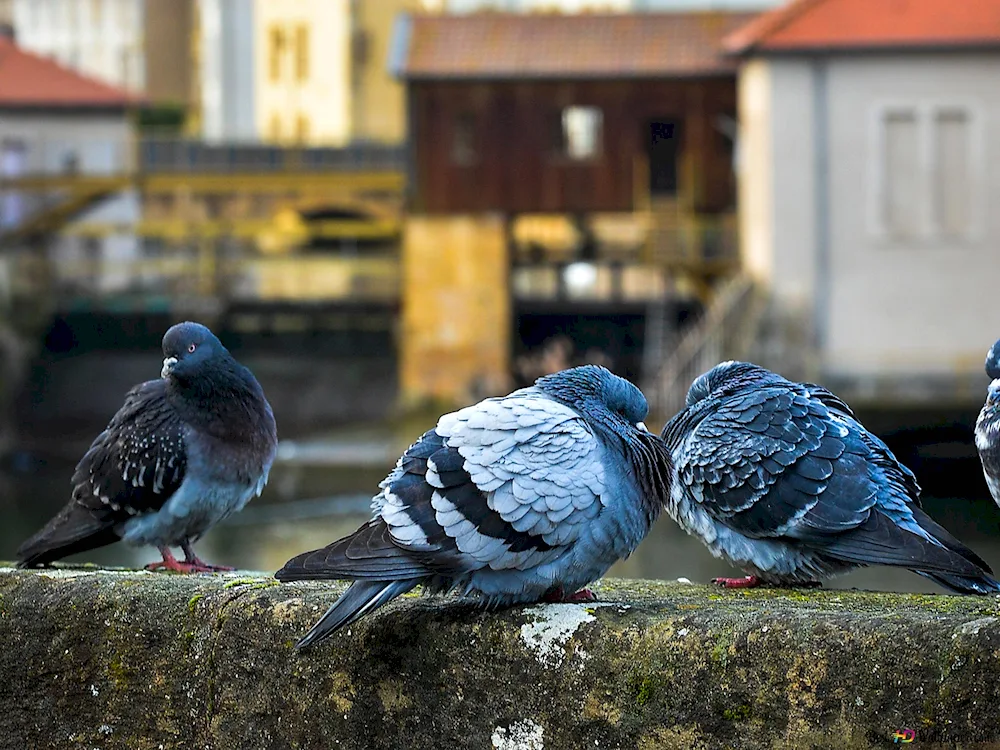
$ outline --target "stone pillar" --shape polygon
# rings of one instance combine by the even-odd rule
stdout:
[[[406,219],[403,238],[402,333],[400,345],[400,380],[403,405],[412,405],[429,400],[464,403],[508,390],[511,328],[512,324],[508,278],[509,266],[504,218],[494,215],[410,216]]]

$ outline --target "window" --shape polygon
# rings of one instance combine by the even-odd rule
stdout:
[[[476,136],[476,126],[475,117],[469,113],[463,113],[456,116],[453,123],[453,127],[451,151],[451,160],[455,165],[467,166],[475,163],[477,159]]]
[[[279,114],[273,113],[270,118],[269,131],[269,137],[272,142],[280,142],[282,137],[281,118]]]
[[[918,164],[919,145],[916,114],[912,111],[887,112],[884,122],[885,138],[885,150],[884,154],[886,180],[883,213],[886,228],[895,238],[908,238],[917,235],[920,218],[920,204]]]
[[[297,117],[296,122],[296,141],[301,144],[307,142],[309,138],[310,128],[310,123],[308,117],[305,115],[300,113]]]
[[[560,120],[560,154],[574,160],[584,160],[593,159],[601,155],[603,114],[599,108],[588,106],[570,106],[562,110]]]
[[[282,59],[284,54],[285,42],[284,32],[279,26],[272,26],[269,33],[270,38],[269,45],[269,64],[270,78],[273,82],[280,80],[282,71]]]
[[[878,111],[876,156],[875,201],[876,214],[874,224],[877,235],[900,240],[956,238],[967,239],[974,236],[980,215],[982,166],[976,155],[981,149],[979,123],[973,107],[918,103],[913,105],[884,107]]]
[[[310,60],[309,56],[310,52],[309,47],[309,27],[300,24],[295,31],[296,79],[301,82],[307,80],[309,76],[309,64]]]
[[[971,223],[970,207],[973,201],[971,192],[972,172],[970,161],[970,119],[966,111],[956,110],[938,110],[935,119],[935,142],[937,171],[935,182],[936,193],[934,203],[936,224],[943,235],[962,236]]]

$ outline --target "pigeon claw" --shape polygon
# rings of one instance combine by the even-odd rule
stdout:
[[[195,572],[226,572],[235,570],[235,568],[230,566],[214,565],[202,561],[194,552],[189,542],[185,541],[181,546],[185,554],[185,558],[184,563],[188,564],[196,568]]]
[[[569,603],[590,602],[597,601],[597,596],[589,589],[585,588],[571,594],[567,595],[561,587],[559,587],[549,591],[543,598],[543,602],[554,603]]]
[[[182,561],[178,561],[168,548],[160,548],[162,560],[145,565],[144,569],[148,571],[156,571],[161,570],[187,574],[194,573],[218,572],[234,570],[230,567],[209,565],[191,554]]]
[[[731,578],[725,577],[713,578],[711,582],[720,587],[729,589],[752,588],[761,585],[761,580],[754,575],[749,575],[738,578]]]

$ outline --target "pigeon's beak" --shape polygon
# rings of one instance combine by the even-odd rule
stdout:
[[[173,367],[177,362],[177,357],[168,357],[163,360],[163,365],[161,371],[161,378],[167,378],[171,371]]]
[[[649,432],[647,427],[646,427],[645,423],[640,421],[641,422],[636,423],[636,428],[643,432]]]

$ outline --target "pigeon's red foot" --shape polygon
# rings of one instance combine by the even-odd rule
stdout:
[[[191,566],[191,572],[227,572],[235,570],[233,566],[216,565],[210,564],[203,561],[196,557],[192,559],[187,559],[182,563]]]
[[[589,589],[584,588],[574,593],[567,595],[562,588],[557,588],[548,592],[543,599],[544,602],[553,603],[569,603],[590,602],[597,601],[597,596]]]
[[[726,578],[728,577],[713,578],[712,583],[721,587],[729,589],[752,588],[761,585],[762,581],[758,577],[751,575],[739,578]]]
[[[234,570],[230,567],[208,565],[195,556],[186,557],[184,561],[178,561],[167,548],[160,549],[163,560],[148,564],[143,568],[148,571],[155,571],[162,570],[188,574],[193,573],[218,572]]]
[[[226,572],[235,570],[235,568],[230,566],[214,565],[204,562],[196,555],[191,547],[190,542],[186,542],[181,545],[185,555],[184,563],[194,566],[197,570],[193,572]]]

